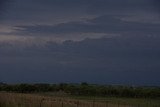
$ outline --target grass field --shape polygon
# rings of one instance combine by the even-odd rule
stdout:
[[[160,100],[158,99],[147,99],[121,98],[114,98],[108,97],[110,98],[94,97],[90,97],[76,96],[72,96],[64,94],[46,93],[30,94],[12,93],[0,92],[0,107],[160,107]]]

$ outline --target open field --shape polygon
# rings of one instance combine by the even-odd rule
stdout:
[[[65,95],[64,97],[60,96],[56,96],[47,94],[27,94],[15,93],[11,93],[1,92],[0,95],[0,107],[160,107],[160,100],[152,99],[144,99],[122,98],[97,98],[85,97],[71,96],[67,96]]]

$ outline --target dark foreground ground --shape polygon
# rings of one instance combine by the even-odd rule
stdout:
[[[62,92],[60,95],[53,93],[39,93],[34,94],[14,93],[0,92],[0,107],[160,107],[160,99],[153,99],[135,98],[126,98],[104,97],[106,98],[100,97],[95,97],[77,96],[72,96],[64,94],[63,96]]]

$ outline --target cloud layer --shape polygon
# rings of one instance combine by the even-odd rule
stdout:
[[[13,82],[15,83],[20,82],[80,82],[84,81],[96,83],[113,84],[126,84],[149,85],[160,85],[160,80],[158,77],[160,74],[160,56],[159,58],[160,50],[160,10],[159,6],[160,2],[157,0],[122,0],[120,1],[114,0],[39,0],[0,0],[0,77],[0,81]]]

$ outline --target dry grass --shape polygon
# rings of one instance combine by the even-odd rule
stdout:
[[[33,94],[26,94],[14,93],[10,93],[0,92],[0,107],[145,107],[147,106],[142,106],[138,105],[134,106],[130,106],[124,103],[113,103],[105,101],[104,102],[100,101],[88,100],[81,100],[75,99],[64,97],[65,98],[59,97],[52,97],[44,96]],[[158,106],[153,106],[156,107],[160,107]],[[148,106],[146,107],[150,107],[152,106]]]

